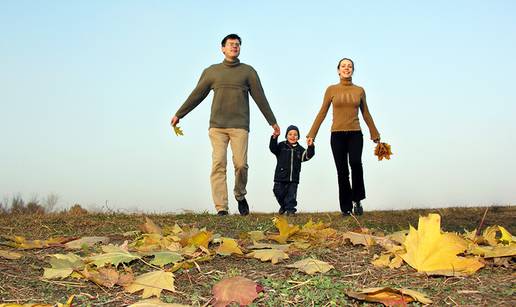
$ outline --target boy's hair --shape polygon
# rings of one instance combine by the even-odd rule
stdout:
[[[289,131],[294,130],[296,131],[298,135],[298,140],[300,136],[300,133],[298,127],[294,125],[290,125],[290,127],[289,125],[286,131],[285,138],[287,138],[288,134]]]
[[[221,44],[221,46],[224,47],[226,43],[227,40],[230,39],[238,39],[238,40],[241,46],[242,42],[242,41],[240,37],[236,34],[230,34],[226,36],[222,39]]]

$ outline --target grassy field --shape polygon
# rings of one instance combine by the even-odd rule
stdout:
[[[212,261],[200,263],[200,268],[175,271],[175,285],[177,293],[163,292],[160,298],[164,301],[199,306],[207,306],[212,298],[211,289],[215,283],[226,277],[241,275],[262,285],[264,290],[253,304],[257,306],[339,306],[368,304],[350,299],[344,294],[345,290],[384,286],[408,288],[426,293],[434,302],[435,306],[457,305],[464,306],[516,306],[515,292],[516,282],[514,257],[507,266],[497,266],[491,262],[470,277],[429,277],[418,273],[406,264],[398,269],[376,268],[371,263],[374,253],[379,254],[382,249],[378,246],[368,249],[361,246],[343,245],[336,248],[318,247],[299,253],[292,254],[287,262],[274,265],[254,259],[216,256]],[[140,300],[138,294],[128,294],[120,287],[106,288],[87,281],[69,278],[62,280],[46,280],[42,278],[44,267],[49,267],[46,255],[66,252],[62,247],[22,251],[26,255],[18,260],[8,260],[0,257],[0,303],[64,303],[70,295],[75,295],[74,306],[123,306]],[[121,244],[126,238],[121,234],[137,229],[144,221],[144,215],[131,215],[115,213],[93,214],[62,214],[26,215],[7,214],[0,215],[0,234],[4,236],[20,235],[30,239],[46,239],[57,236],[109,236],[112,243]],[[418,217],[433,212],[441,214],[442,230],[461,232],[478,228],[486,208],[447,208],[443,209],[365,212],[364,216],[358,218],[360,225],[352,218],[342,218],[338,213],[325,213],[301,214],[289,219],[290,224],[304,224],[310,219],[331,223],[332,228],[342,231],[349,231],[360,226],[388,233],[408,228],[409,224],[417,226]],[[238,238],[242,232],[257,230],[268,232],[277,231],[271,221],[273,214],[252,214],[246,217],[234,216],[220,217],[208,214],[181,214],[177,215],[145,215],[161,226],[185,225],[202,227],[226,237]],[[516,234],[516,207],[490,207],[482,226],[503,225],[512,234]],[[291,263],[311,255],[333,265],[335,269],[325,274],[307,275],[285,267],[285,263]],[[132,265],[134,273],[149,270],[144,266]]]

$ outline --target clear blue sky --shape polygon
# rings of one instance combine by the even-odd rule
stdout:
[[[211,151],[207,130],[212,95],[180,122],[186,136],[176,138],[169,126],[170,119],[192,90],[204,68],[221,61],[220,40],[228,33],[238,33],[243,39],[240,60],[257,69],[269,101],[282,129],[296,123],[304,136],[320,107],[326,86],[337,82],[336,65],[340,58],[349,57],[355,60],[356,69],[353,82],[365,88],[370,109],[383,140],[392,145],[394,155],[390,161],[377,161],[370,141],[365,142],[363,157],[367,195],[365,210],[468,205],[516,204],[516,158],[516,94],[514,90],[516,65],[516,5],[514,1],[320,1],[173,1],[4,1],[0,3],[0,197],[11,197],[20,193],[25,199],[57,193],[62,207],[78,203],[86,207],[101,207],[107,203],[110,209],[139,210],[158,212],[188,210],[213,212],[209,182]],[[298,196],[299,211],[337,211],[338,205],[336,173],[329,145],[331,110],[318,135],[315,158],[303,165]],[[256,106],[251,102],[248,199],[252,210],[270,212],[278,210],[271,189],[275,159],[267,147],[271,129]],[[230,165],[228,181],[231,192],[234,176]],[[230,211],[236,211],[235,201],[230,199]],[[362,120],[366,140],[370,135]]]

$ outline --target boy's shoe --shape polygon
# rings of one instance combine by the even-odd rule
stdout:
[[[287,210],[286,213],[287,216],[295,216],[296,214],[296,212],[295,211]]]
[[[224,210],[221,210],[217,212],[217,216],[224,216],[228,215],[228,211]]]
[[[354,214],[358,216],[364,215],[363,214],[363,208],[360,202],[361,201],[356,201],[358,202],[354,202],[353,211]]]
[[[287,211],[282,207],[281,207],[278,212],[278,214],[282,215]]]
[[[237,200],[238,204],[238,209],[240,213],[240,215],[244,216],[249,214],[249,207],[247,202],[245,198],[241,200]]]

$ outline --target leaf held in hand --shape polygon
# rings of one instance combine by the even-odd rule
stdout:
[[[184,134],[182,130],[179,126],[175,125],[177,126],[173,126],[174,134],[175,132],[176,136],[183,136]]]

